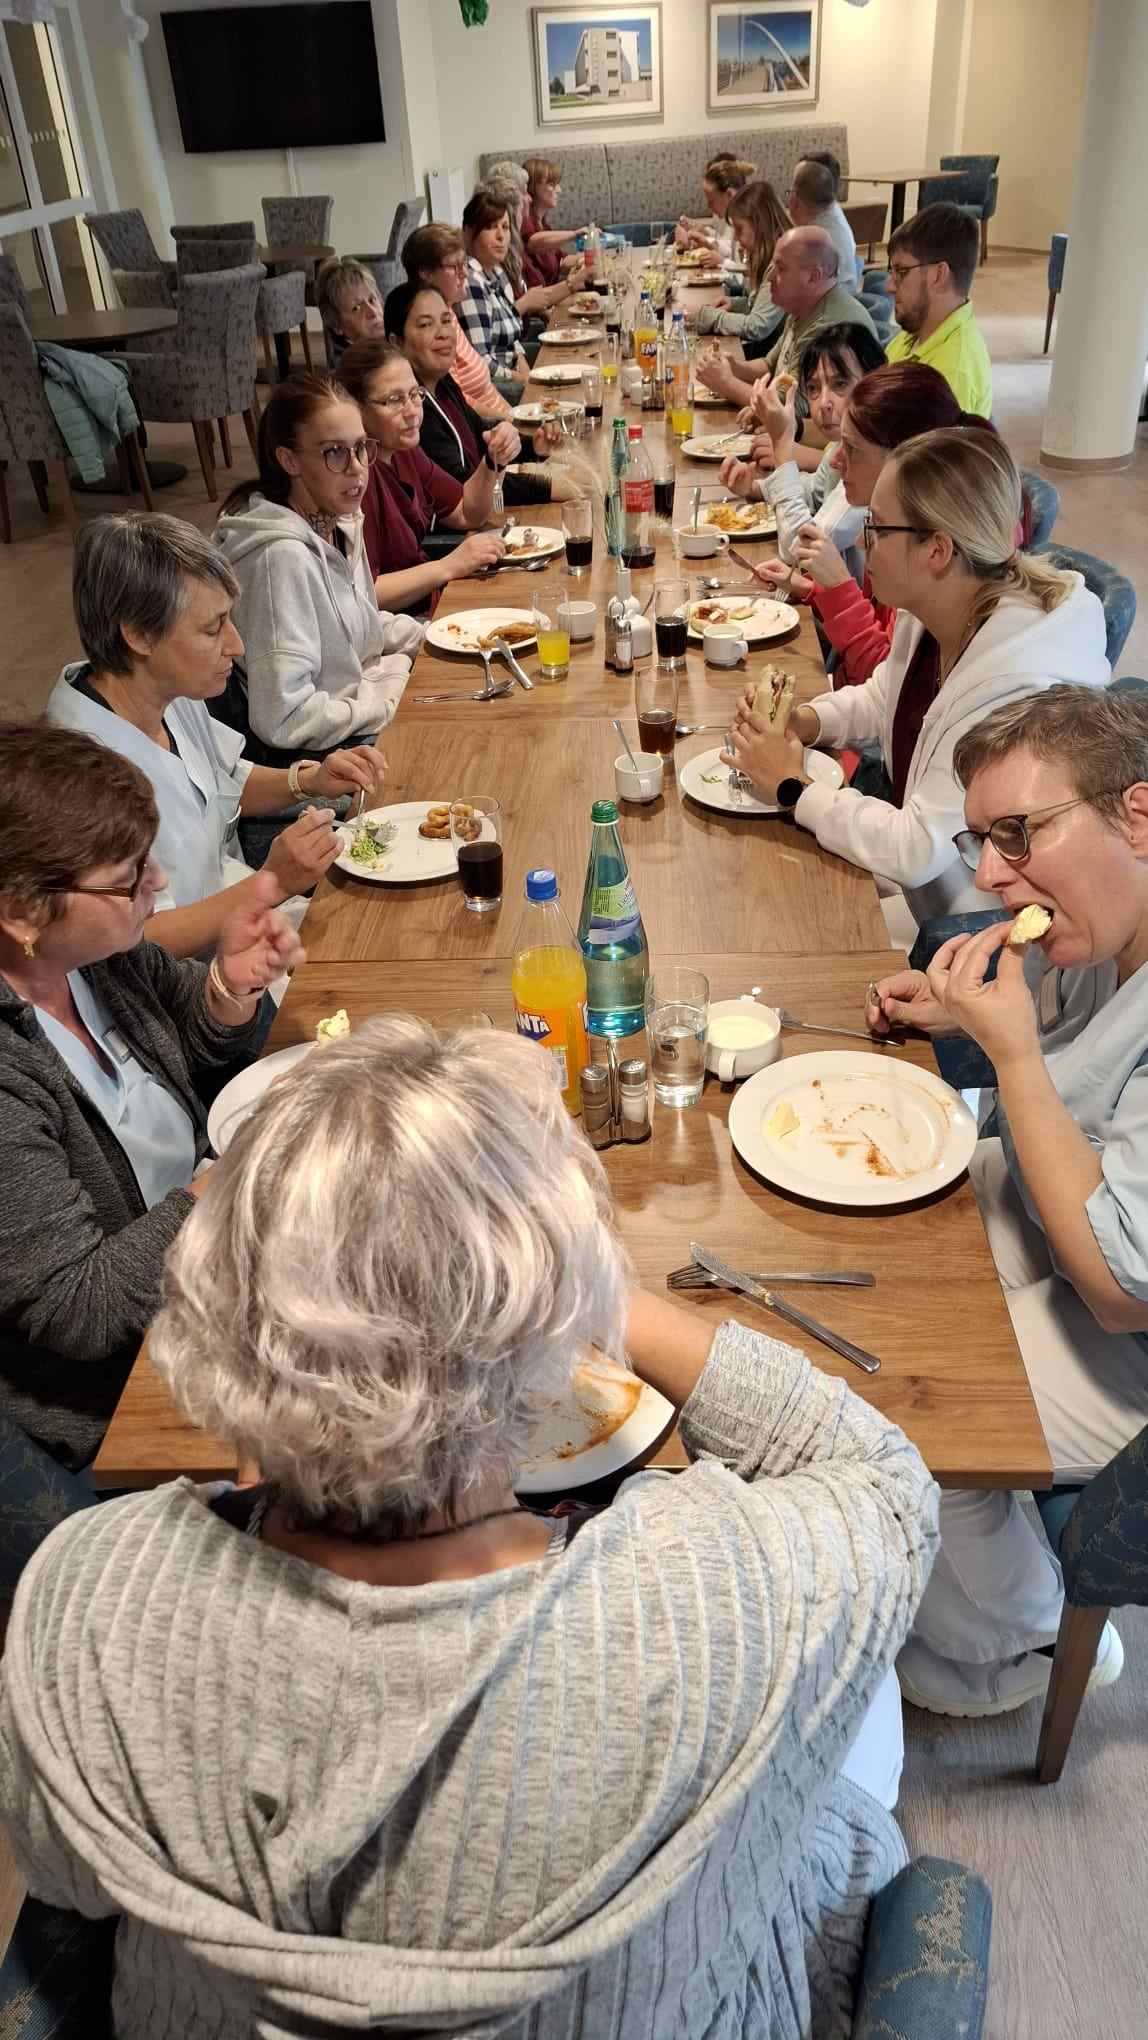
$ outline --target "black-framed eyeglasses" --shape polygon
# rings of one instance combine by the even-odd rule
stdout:
[[[901,281],[914,270],[932,265],[924,262],[914,262],[909,264],[896,265],[890,264],[889,273],[895,284]]]
[[[865,517],[862,528],[862,542],[866,548],[870,547],[875,539],[888,534],[903,533],[924,536],[932,536],[931,528],[920,527],[901,524],[886,524],[876,522],[870,512]]]
[[[135,878],[130,886],[106,887],[95,887],[78,885],[68,881],[52,883],[43,887],[44,892],[79,894],[87,896],[121,898],[134,902],[138,897],[150,868],[154,868],[154,861],[150,851],[142,856],[137,865]]]
[[[986,840],[1009,863],[1020,864],[1030,855],[1032,834],[1057,815],[1088,803],[1082,796],[1041,810],[1003,816],[994,820],[986,832],[968,828],[957,832],[952,839],[963,861],[972,870],[977,870]]]
[[[369,467],[378,455],[379,444],[376,439],[363,437],[352,444],[344,442],[324,444],[320,450],[325,465],[330,473],[345,474],[349,471],[352,456],[359,466]]]

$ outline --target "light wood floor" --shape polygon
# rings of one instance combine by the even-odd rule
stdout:
[[[1117,1617],[1128,1656],[1119,1685],[1085,1703],[1063,1780],[1057,1787],[1039,1789],[1030,1780],[1040,1716],[1035,1705],[994,1723],[946,1722],[906,1709],[907,1759],[900,1814],[912,1851],[952,1856],[980,1869],[992,1884],[995,1912],[988,2040],[1142,2040],[1148,2033],[1148,1937],[1144,1932],[1148,1876],[1148,1611],[1128,1610]],[[39,709],[64,661],[77,655],[69,610],[70,545],[59,515],[43,520],[24,473],[9,470],[16,544],[0,548],[0,707]],[[1040,355],[1046,292],[1043,258],[998,254],[978,276],[974,301],[993,356],[997,421],[1022,465],[1035,466],[1050,366]],[[1063,495],[1057,535],[1118,565],[1137,585],[1143,604],[1118,670],[1148,675],[1148,430],[1142,427],[1137,462],[1122,475],[1056,481]],[[190,467],[187,481],[159,493],[160,506],[210,529],[215,514],[203,491],[189,430],[158,427],[151,434],[153,457],[178,457]],[[18,1882],[0,1844],[0,1946],[5,1943]],[[248,472],[247,452],[236,444],[237,474]],[[118,507],[118,498],[89,499]]]

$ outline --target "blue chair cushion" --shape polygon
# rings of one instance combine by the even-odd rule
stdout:
[[[54,1527],[72,1513],[97,1505],[98,1497],[84,1474],[67,1471],[21,1429],[6,1418],[0,1416],[0,1596],[11,1597],[28,1560]]]
[[[867,1925],[861,1978],[851,2040],[958,2040],[980,2040],[984,2025],[992,1918],[991,1893],[983,1878],[953,1861],[923,1856],[907,1866],[872,1902]]]
[[[1062,287],[1068,243],[1068,235],[1061,233],[1054,233],[1051,237],[1048,264],[1048,288],[1051,293],[1059,292]]]
[[[1106,650],[1110,665],[1114,667],[1123,649],[1136,614],[1137,602],[1134,586],[1128,578],[1106,562],[1087,552],[1056,544],[1039,549],[1053,564],[1079,572],[1090,590],[1097,595],[1104,608],[1107,640]]]
[[[995,1069],[979,1045],[964,1034],[933,1039],[933,1050],[941,1076],[955,1089],[996,1089]],[[990,909],[986,911],[935,917],[922,924],[909,958],[910,967],[924,971],[942,944],[958,933],[976,934],[994,923],[1012,918],[1006,909]],[[990,981],[995,975],[997,958],[993,955],[986,976]]]
[[[28,1897],[23,1904],[0,1971],[0,2030],[7,2040],[113,2040],[111,2013],[115,1934],[119,1919],[93,1920]]]
[[[1030,508],[1032,527],[1028,543],[1030,551],[1046,546],[1051,536],[1059,510],[1061,498],[1058,490],[1036,471],[1021,470],[1021,480]]]

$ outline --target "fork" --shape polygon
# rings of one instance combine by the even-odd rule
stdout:
[[[872,1273],[864,1271],[844,1271],[810,1272],[786,1271],[769,1273],[753,1272],[750,1279],[764,1285],[787,1284],[797,1283],[838,1286],[874,1287],[876,1279]],[[697,1291],[722,1286],[706,1269],[692,1263],[674,1270],[667,1277],[667,1287],[674,1292]]]
[[[859,1039],[870,1045],[903,1045],[885,1036],[878,1036],[869,1032],[845,1027],[836,1027],[806,1022],[780,1006],[777,1010],[781,1026],[792,1030],[813,1032]]]

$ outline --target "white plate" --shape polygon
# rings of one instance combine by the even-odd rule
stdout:
[[[766,597],[749,598],[733,595],[725,605],[719,593],[700,604],[691,605],[689,637],[700,643],[707,627],[714,622],[734,624],[749,645],[762,643],[785,635],[799,626],[800,619],[797,611],[791,606]],[[754,602],[753,614],[744,618],[730,614],[723,618],[710,617],[701,622],[694,622],[694,611],[699,608],[724,606],[730,610],[742,607],[748,598]]]
[[[932,1072],[874,1053],[826,1051],[791,1057],[761,1070],[741,1087],[729,1110],[729,1132],[737,1153],[754,1171],[780,1187],[817,1202],[863,1208],[892,1206],[921,1199],[954,1181],[966,1169],[979,1137],[976,1121],[958,1094]],[[798,1116],[798,1129],[781,1136],[768,1132],[766,1123],[784,1099]]]
[[[596,1360],[589,1364],[588,1372],[605,1378],[616,1377],[619,1391],[625,1399],[638,1389],[630,1414],[604,1437],[600,1436],[609,1403],[599,1405],[598,1412],[580,1403],[572,1394],[568,1401],[546,1405],[513,1484],[519,1494],[542,1494],[574,1489],[618,1472],[648,1450],[673,1421],[673,1406],[659,1393],[626,1371]]]
[[[771,816],[781,812],[775,803],[768,803],[755,793],[745,793],[736,801],[729,789],[729,767],[720,763],[720,746],[699,753],[677,768],[680,789],[700,804],[724,813],[745,816]],[[815,783],[838,787],[844,783],[844,773],[839,761],[826,752],[806,748],[804,755],[804,770]],[[720,773],[720,780],[705,776]]]
[[[678,284],[683,287],[720,286],[724,280],[724,272],[720,270],[714,271],[703,271],[691,269],[677,277]]]
[[[449,794],[446,799],[411,801],[372,809],[356,821],[339,824],[336,831],[345,848],[334,862],[338,868],[357,878],[381,884],[410,884],[457,875],[457,857],[452,841],[422,837],[418,826],[425,820],[429,806],[449,804]],[[349,856],[349,845],[361,819],[390,821],[397,825],[397,834],[384,853],[383,861],[373,868],[355,861]]]
[[[723,434],[693,437],[684,440],[681,447],[682,454],[690,458],[708,460],[723,460],[732,453],[742,458],[749,453],[752,443],[751,435],[743,433],[727,433]]]
[[[589,363],[559,364],[532,368],[529,379],[543,384],[556,385],[570,385],[580,381],[585,370],[594,365]]]
[[[535,642],[533,631],[533,612],[519,608],[492,607],[460,612],[432,620],[426,630],[424,642],[435,649],[480,657],[477,640],[494,629],[512,622],[532,626],[531,638],[516,641],[510,646],[516,656]]]
[[[731,409],[734,407],[728,398],[710,391],[703,387],[695,389],[693,400],[694,407],[723,407]]]
[[[263,1057],[234,1077],[217,1095],[209,1110],[207,1124],[209,1138],[216,1155],[222,1155],[269,1085],[311,1052],[316,1043],[301,1043]]]
[[[773,507],[760,501],[754,503],[744,502],[740,506],[745,512],[754,512],[753,521],[732,531],[714,521],[713,512],[719,505],[715,503],[704,504],[699,514],[699,524],[714,527],[731,539],[739,541],[743,539],[752,540],[776,535],[776,513]],[[737,498],[725,499],[736,502]]]
[[[551,328],[539,335],[541,344],[563,346],[589,344],[602,340],[604,336],[603,330],[584,325]]]
[[[545,410],[541,402],[525,403],[512,408],[511,417],[515,423],[533,426],[559,421],[564,416],[570,416],[581,410],[581,405],[576,402],[559,400],[554,411]]]
[[[565,538],[562,530],[547,525],[514,525],[505,537],[507,554],[517,559],[526,559],[549,556],[565,551]]]

